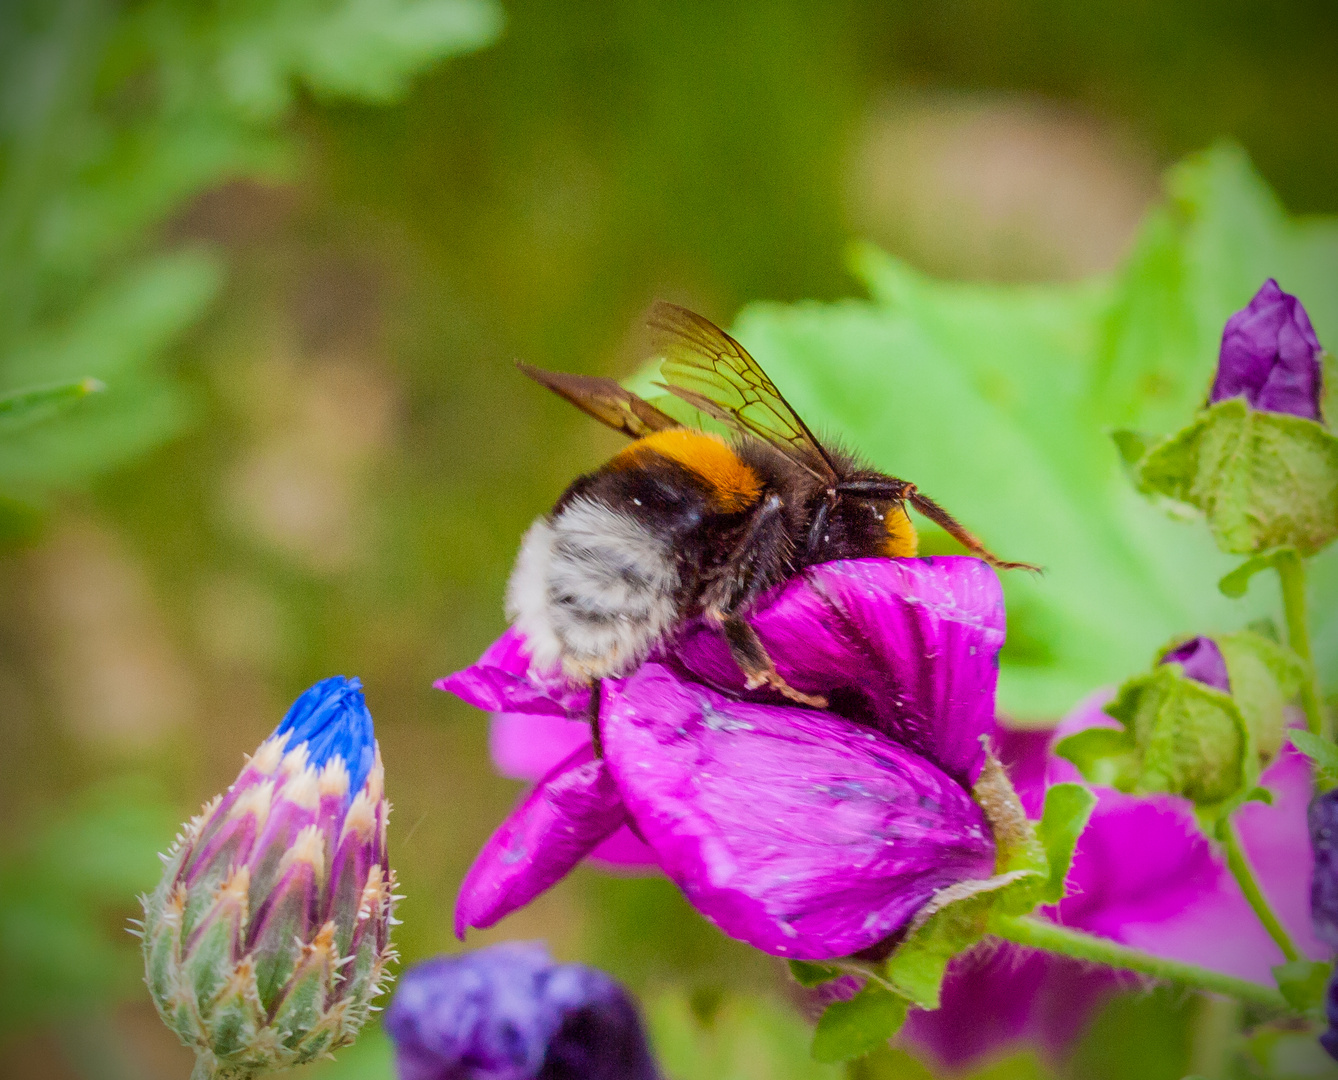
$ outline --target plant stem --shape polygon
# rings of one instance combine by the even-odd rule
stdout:
[[[1314,734],[1329,737],[1320,699],[1317,676],[1309,639],[1306,598],[1305,563],[1294,549],[1278,553],[1273,563],[1279,575],[1289,646],[1303,662],[1306,670],[1301,692],[1301,699],[1309,730]]]
[[[1140,973],[1164,981],[1199,990],[1221,994],[1279,1011],[1293,1011],[1278,991],[1253,982],[1194,965],[1155,956],[1100,937],[1035,918],[995,914],[989,921],[990,934],[1015,943],[1119,969]]]
[[[1264,895],[1241,845],[1238,833],[1233,823],[1228,820],[1225,824],[1225,843],[1228,865],[1251,907],[1269,934],[1282,951],[1288,961],[1299,960],[1301,955]]]

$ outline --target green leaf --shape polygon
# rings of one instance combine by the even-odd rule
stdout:
[[[1218,587],[1223,595],[1235,599],[1243,597],[1248,590],[1250,580],[1258,573],[1276,566],[1279,557],[1286,557],[1294,549],[1284,548],[1253,556],[1219,580]]]
[[[1289,729],[1287,735],[1293,745],[1311,760],[1317,772],[1317,778],[1321,787],[1326,790],[1338,786],[1338,745],[1305,729]]]
[[[1041,821],[1037,831],[1046,851],[1049,867],[1049,878],[1039,891],[1040,903],[1055,904],[1064,898],[1064,886],[1078,839],[1087,824],[1096,803],[1096,796],[1082,785],[1071,783],[1059,783],[1047,789]]]
[[[1229,553],[1256,555],[1273,548],[1291,547],[1308,556],[1320,550],[1338,535],[1338,438],[1318,423],[1300,417],[1251,409],[1241,397],[1212,404],[1184,428],[1152,448],[1142,460],[1138,470],[1143,487],[1202,511],[1219,546]]]
[[[1118,683],[1164,641],[1195,627],[1240,625],[1271,612],[1276,600],[1259,589],[1239,603],[1226,600],[1214,586],[1239,562],[1220,553],[1208,532],[1170,519],[1129,484],[1107,430],[1170,432],[1187,422],[1207,397],[1224,322],[1272,275],[1305,299],[1321,340],[1338,340],[1338,307],[1328,270],[1338,258],[1338,233],[1329,219],[1290,220],[1237,148],[1222,147],[1194,158],[1168,175],[1168,201],[1148,218],[1132,257],[1114,276],[1082,283],[1019,286],[939,282],[868,246],[857,248],[851,262],[872,300],[748,308],[735,331],[811,427],[837,436],[885,470],[914,481],[1003,555],[1044,565],[1045,575],[1004,574],[1010,636],[1001,656],[1000,708],[1017,718],[1054,719],[1098,685]],[[1338,557],[1329,552],[1312,564],[1314,636],[1325,679],[1338,685],[1338,648],[1319,649],[1338,640]]]
[[[1333,972],[1333,964],[1302,959],[1275,966],[1271,969],[1281,992],[1290,1004],[1302,1012],[1318,1009],[1324,1003],[1326,987]]]
[[[802,960],[789,960],[789,968],[791,975],[799,985],[808,988],[812,988],[841,977],[842,971],[831,966]]]
[[[819,1062],[833,1064],[859,1057],[881,1046],[897,1034],[906,1018],[908,1005],[904,999],[871,982],[851,1000],[830,1004],[819,1020],[812,1044],[812,1057]]]

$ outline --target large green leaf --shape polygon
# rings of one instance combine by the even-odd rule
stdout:
[[[869,301],[748,308],[736,331],[811,425],[862,451],[880,468],[914,481],[963,520],[1001,556],[1042,564],[1044,575],[1006,574],[1010,637],[1002,655],[1001,707],[1021,720],[1054,717],[1089,691],[1145,667],[1160,644],[1176,635],[1232,629],[1276,610],[1275,590],[1256,586],[1244,600],[1227,600],[1215,585],[1236,563],[1217,550],[1204,524],[1179,521],[1133,490],[1108,431],[1116,425],[1163,434],[1185,424],[1206,395],[1223,323],[1270,274],[1307,303],[1321,340],[1338,341],[1338,224],[1289,219],[1237,150],[1219,147],[1174,169],[1168,179],[1169,202],[1151,214],[1132,256],[1117,276],[1070,285],[1010,286],[938,282],[866,245],[854,251],[854,269],[872,294]],[[1338,576],[1330,553],[1315,562],[1312,603],[1319,643],[1338,637]],[[1324,674],[1330,685],[1338,676],[1338,659],[1331,651]]]

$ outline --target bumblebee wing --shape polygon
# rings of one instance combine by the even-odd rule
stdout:
[[[669,391],[705,413],[743,433],[763,439],[782,451],[793,461],[826,482],[835,481],[836,472],[831,459],[804,422],[797,415],[759,365],[737,341],[703,317],[676,305],[660,302],[653,307],[648,324],[660,337],[661,370]]]
[[[682,426],[675,420],[638,396],[625,389],[613,379],[545,371],[517,361],[517,366],[523,373],[606,425],[633,438],[641,438],[654,432]]]

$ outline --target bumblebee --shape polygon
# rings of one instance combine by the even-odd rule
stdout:
[[[678,306],[659,302],[648,321],[659,340],[663,389],[725,426],[733,440],[684,425],[611,379],[555,373],[519,364],[521,371],[595,418],[635,440],[602,467],[573,481],[550,511],[526,532],[507,590],[507,615],[525,637],[536,667],[559,665],[568,678],[591,685],[590,722],[599,754],[599,680],[626,674],[686,620],[702,615],[720,629],[750,689],[767,687],[800,704],[823,708],[826,700],[798,692],[783,680],[746,617],[749,607],[766,591],[809,565],[850,558],[915,556],[917,539],[908,506],[942,527],[973,553],[1000,569],[1035,568],[998,559],[947,512],[910,482],[880,473],[819,441],[741,345],[705,318]]]

